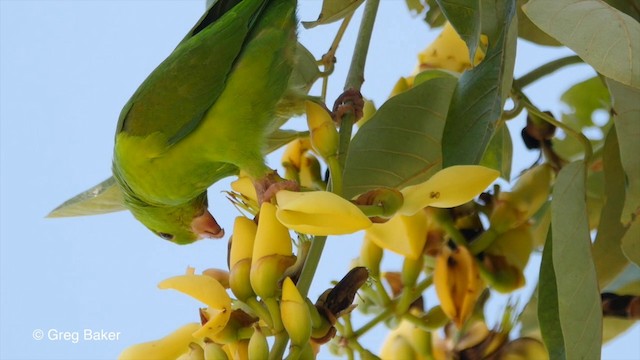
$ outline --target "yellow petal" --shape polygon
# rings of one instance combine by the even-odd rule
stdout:
[[[478,195],[500,176],[498,171],[481,166],[473,165],[459,165],[449,167],[441,170],[425,182],[415,185],[407,187],[401,190],[404,197],[404,203],[399,213],[405,215],[412,215],[427,206],[446,208],[454,207],[465,203],[471,200]]]
[[[207,313],[210,314],[207,330],[210,334],[214,329],[221,330],[228,321],[231,313],[231,300],[223,286],[216,280],[209,276],[188,274],[186,275],[176,276],[165,280],[158,284],[159,289],[174,289],[190,296],[202,302],[208,306]]]
[[[255,188],[251,179],[247,176],[240,176],[239,178],[231,183],[231,187],[235,192],[239,193],[249,199],[257,202],[257,196]]]
[[[244,259],[252,257],[254,242],[257,231],[257,224],[252,220],[242,216],[240,216],[235,219],[231,246],[229,256],[229,266],[232,270],[236,263]]]
[[[282,157],[281,162],[284,167],[291,166],[299,170],[301,166],[301,158],[307,151],[311,149],[310,139],[307,137],[305,138],[299,138],[291,141],[286,147]]]
[[[167,279],[159,283],[158,286],[161,289],[174,289],[190,296],[213,308],[230,308],[231,301],[224,287],[216,280],[210,276],[202,275],[193,275],[190,274],[186,275],[175,276]]]
[[[276,206],[266,202],[262,204],[259,215],[259,219],[253,251],[252,257],[253,261],[257,261],[263,257],[274,255],[281,255],[288,256],[292,255],[292,244],[288,229],[280,223],[276,217]]]
[[[207,315],[208,321],[199,329],[192,334],[196,338],[201,339],[205,337],[212,338],[223,329],[227,325],[231,312],[230,308],[222,309],[218,309],[210,307],[204,310]]]
[[[175,359],[182,354],[188,352],[190,343],[197,340],[191,334],[200,328],[200,324],[196,323],[190,323],[183,326],[172,333],[158,340],[132,345],[124,350],[118,357],[119,360],[136,360],[145,358],[163,360],[171,360]]]
[[[387,249],[411,259],[417,259],[422,253],[427,238],[428,220],[426,213],[423,211],[419,211],[411,216],[396,215],[387,222],[380,224],[374,224],[365,232],[365,237],[380,247]]]
[[[293,192],[282,190],[276,194],[278,209],[276,215],[279,221],[287,227],[301,233],[321,236],[350,234],[367,228],[371,226],[371,221],[352,203],[337,195],[325,191],[303,192]]]
[[[283,281],[282,296],[280,305],[282,321],[285,328],[290,337],[293,344],[300,345],[307,343],[311,335],[311,316],[305,300],[301,295],[291,279],[288,277]]]
[[[307,121],[310,132],[310,137],[313,148],[319,155],[325,159],[336,155],[338,149],[339,135],[331,116],[323,106],[311,101],[305,101],[306,107]]]

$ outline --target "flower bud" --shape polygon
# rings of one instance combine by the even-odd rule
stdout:
[[[230,360],[225,350],[220,345],[210,341],[204,341],[204,360]]]
[[[292,244],[288,229],[281,224],[276,217],[276,208],[273,204],[265,202],[261,207],[258,226],[253,250],[250,274],[250,283],[255,293],[262,298],[268,298],[275,297],[279,290],[278,283],[285,270],[295,262],[295,258],[292,254]]]
[[[243,301],[250,297],[255,296],[253,289],[250,282],[250,272],[253,250],[257,229],[255,222],[245,217],[237,217],[235,221],[229,254],[229,262],[230,270],[229,284],[232,291],[239,300]]]
[[[382,248],[378,246],[375,242],[371,240],[367,231],[365,234],[360,251],[359,264],[360,264],[368,269],[372,277],[377,278],[379,277],[381,259],[382,261],[383,252]]]
[[[248,350],[248,354],[250,359],[261,360],[267,360],[269,356],[269,346],[266,337],[262,332],[259,327],[256,327],[249,341]]]
[[[239,261],[251,258],[253,254],[254,242],[256,237],[257,229],[256,223],[252,220],[242,216],[240,216],[235,218],[232,240],[229,256],[229,266],[231,270]]]
[[[401,359],[419,359],[423,358],[416,352],[418,346],[424,346],[422,333],[426,334],[430,341],[430,336],[425,332],[418,328],[413,324],[405,320],[402,320],[399,325],[388,334],[382,345],[380,352],[380,357],[382,360]],[[414,343],[414,339],[418,341],[418,343]],[[429,350],[427,348],[420,350]]]
[[[310,132],[311,143],[316,153],[326,160],[337,155],[339,143],[339,135],[332,118],[328,111],[322,106],[314,102],[306,101],[306,105],[307,121]]]
[[[292,344],[302,347],[309,341],[311,334],[311,316],[308,309],[306,300],[302,297],[297,288],[291,279],[287,277],[284,281],[282,289],[282,296],[280,306],[282,321],[285,328],[290,337]]]
[[[205,360],[204,355],[204,351],[202,347],[198,344],[193,342],[189,344],[189,351],[186,353],[178,357],[176,360]]]

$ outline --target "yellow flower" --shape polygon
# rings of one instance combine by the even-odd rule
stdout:
[[[207,337],[211,337],[224,328],[228,321],[231,313],[231,300],[223,286],[218,281],[211,277],[206,275],[195,275],[191,270],[185,275],[176,276],[165,280],[158,284],[159,289],[174,289],[190,296],[206,304],[207,308],[202,311],[207,315],[208,320],[202,327],[193,333],[193,337],[200,339]]]
[[[372,223],[354,204],[335,194],[324,191],[302,192],[294,192],[283,190],[276,194],[278,209],[276,215],[281,223],[292,230],[302,233],[321,236],[350,234],[370,227]]]
[[[276,209],[275,205],[266,202],[262,204],[259,216],[259,220],[254,244],[249,278],[251,286],[256,294],[264,299],[268,298],[275,297],[279,289],[278,282],[282,276],[285,270],[295,262],[295,258],[292,254],[292,244],[288,229],[276,219]]]
[[[255,222],[245,217],[240,216],[235,219],[234,228],[229,254],[229,266],[230,270],[229,283],[232,292],[236,295],[239,300],[243,301],[250,297],[255,296],[250,284],[250,272],[253,250],[257,229]]]
[[[455,324],[459,329],[467,321],[472,314],[476,302],[484,287],[479,271],[478,267],[473,256],[466,247],[460,246],[453,250],[446,245],[442,251],[436,258],[436,262],[434,272],[434,282],[436,293],[440,301],[440,306],[444,312]]]
[[[410,216],[397,215],[392,218],[388,222],[380,224],[375,224],[366,230],[365,238],[373,242],[380,247],[387,249],[411,259],[418,259],[422,254],[427,237],[428,225],[428,217],[424,211],[419,211]]]
[[[236,192],[242,195],[247,199],[253,202],[257,203],[257,196],[254,184],[248,176],[241,174],[236,181],[231,182],[231,188]]]
[[[172,360],[177,358],[183,354],[189,352],[189,344],[197,340],[191,335],[201,327],[199,323],[190,323],[181,327],[172,333],[158,340],[132,345],[124,350],[118,357],[119,360],[136,360],[145,358],[163,360]]]
[[[338,149],[339,135],[332,118],[328,111],[323,106],[311,101],[306,101],[307,122],[311,134],[310,137],[313,148],[322,158],[327,159],[336,156]]]
[[[283,324],[290,337],[292,344],[300,346],[305,344],[309,341],[311,334],[311,317],[307,303],[300,293],[291,279],[288,277],[283,281],[282,294],[282,298],[280,304],[281,315]]]
[[[309,137],[299,138],[291,141],[286,147],[281,160],[283,167],[288,168],[292,168],[299,172],[301,166],[302,158],[311,148],[311,143]]]
[[[448,21],[444,26],[440,35],[424,50],[418,55],[419,65],[415,72],[431,69],[444,69],[459,72],[472,68],[469,51],[466,44],[460,37]],[[479,64],[483,59],[485,55],[481,45],[476,50],[474,61],[474,65]],[[488,39],[486,35],[481,35],[480,43],[485,47],[488,43]]]
[[[446,168],[439,171],[428,180],[422,183],[404,188],[401,191],[404,197],[404,204],[398,212],[403,215],[412,215],[425,207],[429,206],[441,208],[451,208],[465,203],[471,200],[478,195],[500,176],[498,171],[481,166],[473,165],[458,165]]]

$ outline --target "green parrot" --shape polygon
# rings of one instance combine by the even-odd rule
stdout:
[[[112,171],[119,191],[116,195],[138,220],[161,238],[180,244],[187,244],[206,237],[221,238],[225,233],[207,209],[207,188],[222,178],[244,171],[259,185],[274,172],[265,165],[264,155],[268,136],[283,124],[278,108],[280,102],[287,103],[288,83],[296,60],[297,40],[296,0],[218,0],[205,14],[169,56],[143,82],[122,110],[116,129]],[[96,193],[111,188],[114,182],[110,178],[92,190]],[[70,216],[56,213],[57,208],[49,216]],[[104,211],[118,210],[116,205]]]

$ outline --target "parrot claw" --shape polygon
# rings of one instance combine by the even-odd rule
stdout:
[[[274,170],[262,179],[258,180],[254,183],[259,204],[262,204],[264,202],[270,202],[277,192],[281,190],[299,191],[300,187],[298,183],[294,181],[290,180],[286,180],[280,177]]]
[[[355,115],[354,123],[360,119],[363,115],[364,102],[361,92],[355,89],[351,88],[346,90],[339,96],[334,104],[332,115],[334,121],[339,125],[341,124],[344,115],[351,112]]]

